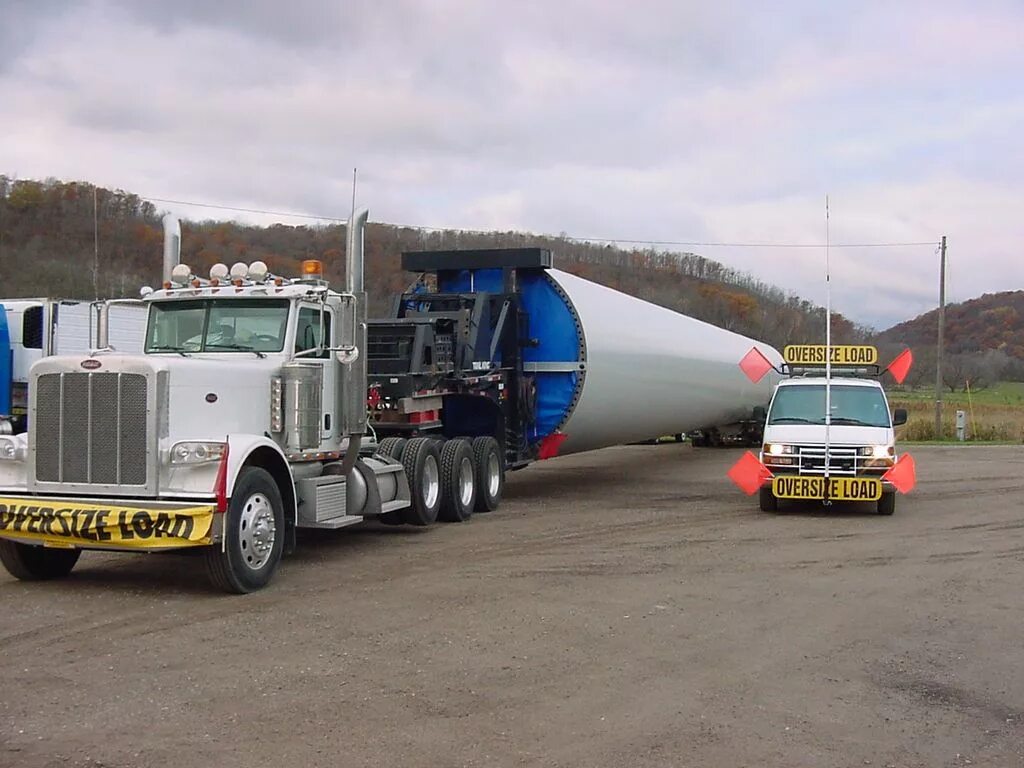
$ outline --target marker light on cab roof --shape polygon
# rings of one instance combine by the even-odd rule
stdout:
[[[221,281],[225,280],[229,277],[230,271],[226,264],[222,263],[215,263],[210,270],[210,279]]]
[[[262,260],[256,260],[248,267],[248,279],[254,282],[263,282],[266,278],[269,272],[267,265]]]
[[[243,280],[248,276],[249,266],[242,262],[237,262],[231,266],[230,277],[234,280]]]
[[[304,260],[301,265],[303,278],[322,278],[323,274],[323,266],[321,261],[317,260]]]
[[[181,284],[187,283],[192,273],[190,267],[182,262],[173,267],[171,274],[171,280],[176,283]]]

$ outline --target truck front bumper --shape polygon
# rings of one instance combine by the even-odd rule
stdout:
[[[101,549],[135,551],[166,550],[209,545],[220,542],[224,515],[217,514],[215,503],[202,501],[180,502],[165,502],[148,499],[139,500],[79,498],[65,498],[45,496],[0,496],[0,538],[22,543],[64,548]]]

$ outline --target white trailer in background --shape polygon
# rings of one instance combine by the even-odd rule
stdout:
[[[47,356],[85,354],[96,348],[96,341],[99,305],[90,302],[44,298],[0,299],[0,308],[4,312],[9,336],[11,359],[11,413],[0,413],[0,420],[10,425],[9,429],[15,432],[24,431],[28,407],[29,370],[35,362]],[[146,309],[139,302],[115,303],[110,304],[109,323],[110,346],[120,352],[137,355],[142,353],[146,323]]]

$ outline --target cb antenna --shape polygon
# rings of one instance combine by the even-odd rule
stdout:
[[[824,466],[826,489],[826,502],[828,501],[827,494],[828,479],[830,475],[830,441],[831,407],[831,310],[830,263],[830,223],[829,198],[826,193],[825,201],[826,236],[825,241],[825,271],[826,293],[826,322],[825,413],[824,426],[825,424]]]

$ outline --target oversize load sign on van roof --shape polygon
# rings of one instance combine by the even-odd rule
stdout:
[[[124,505],[103,505],[64,499],[28,498],[0,498],[0,536],[23,541],[32,541],[58,547],[96,547],[120,549],[159,549],[197,546],[211,543],[211,532],[214,509],[213,505],[146,508]]]
[[[836,365],[875,365],[878,361],[878,352],[875,347],[866,345],[858,346],[833,346],[831,348],[831,364]],[[807,365],[825,365],[826,346],[822,345],[789,345],[784,348],[783,357],[787,364],[796,366]]]
[[[877,501],[882,496],[882,483],[878,478],[855,477],[787,476],[779,475],[772,479],[772,494],[778,498],[792,499],[822,500],[826,498],[835,501]]]

